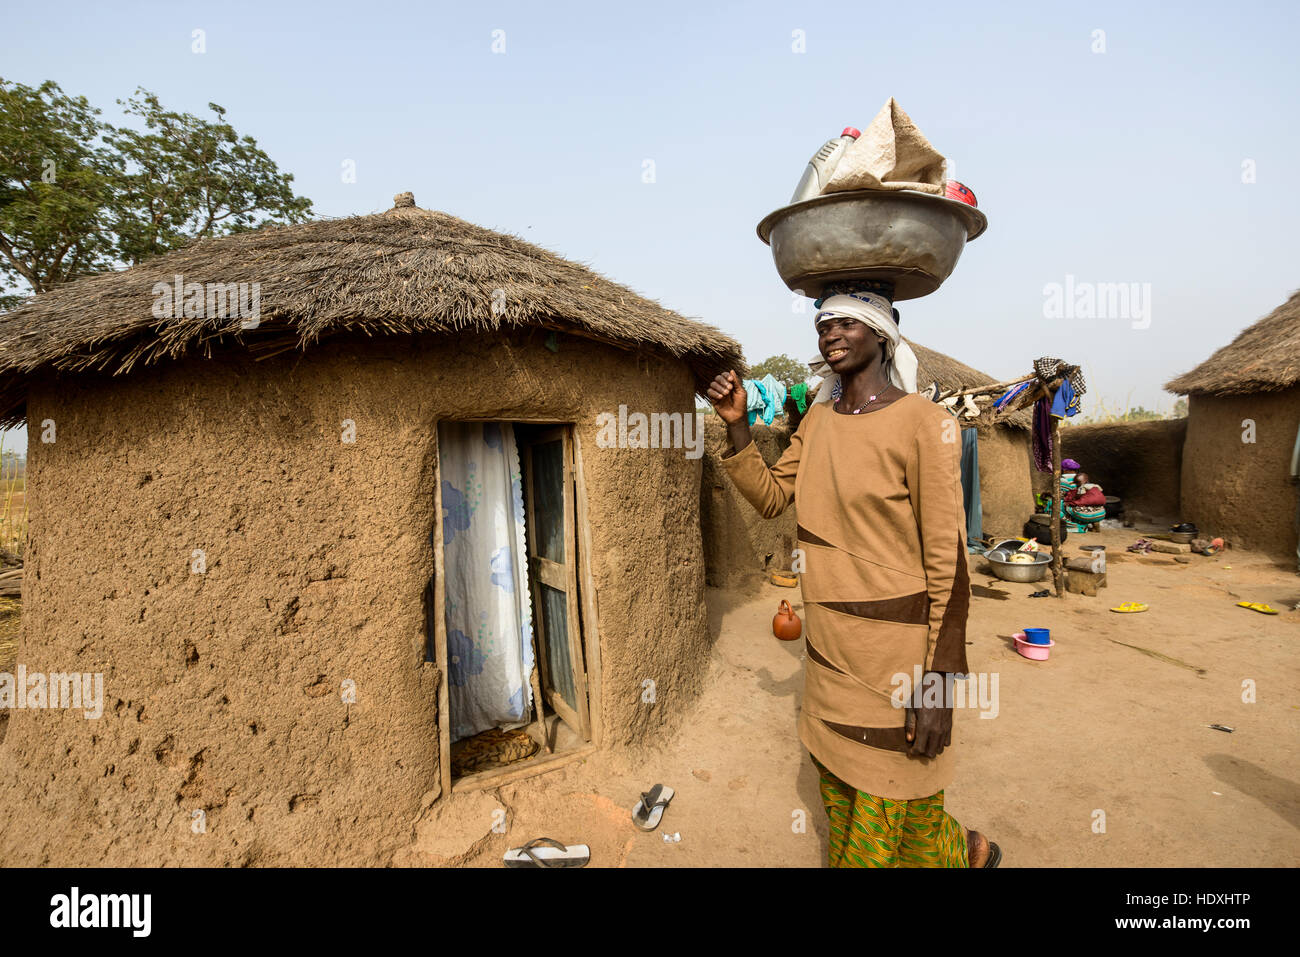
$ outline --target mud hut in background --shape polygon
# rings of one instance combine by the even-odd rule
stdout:
[[[1289,480],[1290,460],[1300,422],[1300,295],[1299,291],[1272,312],[1240,333],[1235,339],[1192,370],[1168,382],[1165,389],[1188,397],[1187,427],[1182,456],[1181,489],[1181,520],[1195,522],[1206,535],[1222,535],[1236,544],[1266,552],[1286,561],[1296,561],[1296,490]]]
[[[772,520],[765,520],[742,498],[716,461],[729,447],[725,427],[716,414],[709,413],[705,433],[709,442],[701,494],[707,581],[711,586],[736,587],[759,581],[761,571],[789,568],[796,537],[795,507]],[[1032,460],[1030,434],[1033,413],[1020,410],[996,425],[962,426],[977,429],[982,520],[984,535],[1018,536],[1034,509],[1031,481]],[[996,383],[995,379],[944,354],[907,339],[918,358],[918,389],[937,381],[942,390],[957,390]],[[770,428],[757,423],[752,429],[756,445],[769,465],[774,464],[789,445],[791,430],[785,419],[777,419]],[[745,563],[737,562],[738,556],[745,556]]]
[[[406,193],[385,213],[267,230],[199,243],[134,268],[61,286],[0,319],[0,419],[30,424],[29,547],[19,661],[28,674],[102,674],[102,717],[65,709],[15,710],[0,748],[0,864],[383,864],[408,841],[417,815],[452,788],[448,744],[458,691],[510,633],[451,633],[452,586],[530,594],[533,634],[520,634],[521,655],[541,663],[512,694],[544,702],[546,744],[531,761],[556,762],[654,737],[700,688],[708,649],[698,511],[699,464],[682,448],[630,448],[600,441],[601,416],[625,406],[690,419],[699,384],[742,361],[736,342],[536,246],[421,208]],[[491,497],[526,527],[524,551],[462,568],[443,553]],[[458,488],[449,480],[447,426],[479,433],[484,457],[508,425],[523,469],[489,490],[484,461],[459,462],[483,480]],[[257,314],[233,316],[211,303],[242,283],[256,286]],[[643,701],[646,679],[656,682],[654,704]]]

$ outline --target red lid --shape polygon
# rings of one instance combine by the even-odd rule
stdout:
[[[841,136],[852,136],[855,140],[861,136],[861,132],[857,129],[852,127],[847,127],[842,131]]]

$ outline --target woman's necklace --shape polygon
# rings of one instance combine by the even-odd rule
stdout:
[[[876,401],[881,393],[882,393],[888,388],[887,384],[880,392],[874,395],[870,395],[867,401],[857,408],[852,410],[850,414],[859,414],[865,410],[867,406]],[[843,398],[841,395],[841,402]]]

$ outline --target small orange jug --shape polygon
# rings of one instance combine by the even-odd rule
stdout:
[[[797,640],[801,636],[802,630],[801,620],[794,612],[787,600],[782,600],[777,613],[773,619],[773,633],[779,639],[787,641]]]

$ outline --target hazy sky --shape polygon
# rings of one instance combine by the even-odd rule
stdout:
[[[101,107],[110,123],[121,119],[114,101],[145,85],[169,108],[204,114],[209,100],[223,105],[237,131],[253,135],[325,217],[382,211],[398,191],[413,190],[417,202],[535,242],[738,338],[752,362],[780,352],[805,359],[816,350],[810,311],[799,315],[753,228],[761,217],[787,200],[811,153],[846,125],[865,126],[892,94],[975,193],[991,224],[937,294],[900,304],[904,334],[1002,379],[1025,373],[1036,355],[1055,355],[1083,364],[1089,384],[1083,410],[1171,407],[1163,382],[1198,363],[1300,287],[1295,238],[1300,219],[1296,4],[997,4],[762,3],[748,4],[382,3],[65,3],[56,8],[5,1],[0,41],[0,76],[34,85],[48,78]],[[1127,317],[1066,318],[1047,314],[1045,286],[1135,282],[1143,310]],[[356,183],[343,182],[344,162],[355,162]],[[194,30],[202,30],[206,53],[193,52]]]

